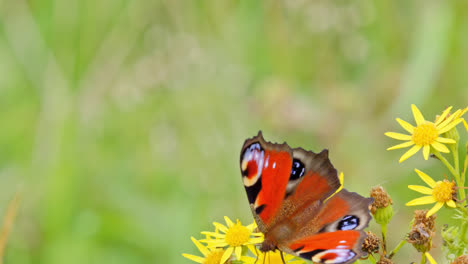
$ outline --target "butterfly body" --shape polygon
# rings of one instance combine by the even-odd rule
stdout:
[[[299,148],[292,149],[286,144],[276,144],[265,141],[260,131],[257,136],[246,140],[242,149],[240,162],[242,177],[252,212],[260,231],[264,234],[265,239],[259,250],[268,251],[276,249],[320,263],[350,263],[358,258],[362,253],[360,248],[365,235],[362,229],[366,227],[370,219],[369,206],[372,200],[340,188],[340,184],[336,171],[328,158],[328,151],[324,150],[318,154]]]

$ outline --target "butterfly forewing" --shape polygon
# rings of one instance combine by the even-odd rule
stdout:
[[[292,161],[290,150],[286,145],[280,145],[268,143],[264,141],[260,133],[258,136],[246,141],[241,153],[241,169],[243,182],[247,193],[248,199],[253,211],[262,221],[267,226],[271,221],[280,208],[284,198],[292,166]]]

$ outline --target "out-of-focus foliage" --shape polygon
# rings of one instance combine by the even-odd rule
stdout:
[[[384,185],[395,201],[408,201],[412,194],[406,187],[411,180],[408,168],[433,166],[431,162],[422,164],[422,157],[413,157],[399,167],[396,160],[402,153],[384,151],[392,142],[382,133],[399,129],[393,117],[410,118],[409,105],[415,102],[429,117],[450,105],[463,108],[468,101],[468,75],[465,70],[468,56],[468,6],[466,1],[356,1],[302,0],[272,1],[86,0],[0,0],[0,208],[4,210],[16,190],[23,188],[23,199],[6,251],[5,262],[18,264],[146,263],[184,263],[181,252],[195,252],[190,237],[226,215],[249,222],[251,217],[239,172],[239,151],[245,138],[253,136],[261,129],[266,139],[317,151],[329,147],[332,161],[339,171],[345,171],[345,187],[367,196],[373,185]],[[401,203],[394,203],[395,217],[390,225],[405,226],[413,213]],[[394,229],[389,237],[389,246],[398,242],[407,231]]]

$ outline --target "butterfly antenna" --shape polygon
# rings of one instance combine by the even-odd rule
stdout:
[[[283,264],[287,264],[286,263],[284,259],[283,251],[280,251],[280,253]]]

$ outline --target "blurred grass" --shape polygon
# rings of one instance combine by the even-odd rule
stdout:
[[[395,117],[411,120],[410,103],[417,103],[427,117],[433,116],[449,105],[466,106],[468,98],[465,69],[468,25],[466,1],[305,1],[146,1],[114,0],[92,1],[19,0],[0,2],[0,144],[0,207],[4,213],[8,202],[21,184],[25,186],[24,198],[6,252],[6,263],[181,263],[181,252],[196,253],[189,237],[212,228],[211,221],[221,221],[223,215],[249,222],[251,218],[238,170],[239,152],[244,139],[262,130],[267,139],[318,151],[328,147],[335,167],[344,172],[346,187],[366,195],[372,186],[382,183],[394,198],[396,214],[389,239],[392,246],[403,236],[412,212],[402,204],[415,196],[405,185],[419,183],[412,170],[415,166],[426,171],[437,170],[436,162],[423,162],[419,156],[398,166],[399,153],[385,151],[393,142],[383,136],[384,131],[399,130]],[[405,249],[396,262],[406,261],[415,252]],[[446,210],[441,210],[439,223],[449,222]],[[440,240],[435,250],[441,254]]]

